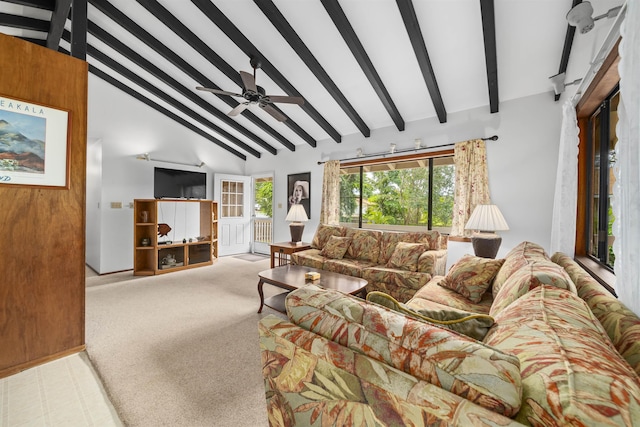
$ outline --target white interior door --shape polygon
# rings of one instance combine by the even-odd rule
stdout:
[[[218,200],[219,212],[219,251],[221,256],[250,252],[251,238],[251,227],[250,229],[252,211],[251,206],[251,177],[247,176],[220,174],[214,174],[214,199]]]

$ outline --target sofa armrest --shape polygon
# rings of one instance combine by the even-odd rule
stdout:
[[[401,371],[274,316],[267,316],[259,322],[260,346],[269,424],[274,425],[402,425],[424,426],[429,425],[455,425],[460,426],[475,425],[479,418],[488,425],[517,426],[521,424],[434,385],[418,379]]]
[[[432,276],[444,276],[445,274],[447,258],[447,252],[446,248],[441,250],[432,250],[426,251],[419,257],[417,271],[419,272],[428,273]]]

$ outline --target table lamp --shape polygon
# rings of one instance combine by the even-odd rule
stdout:
[[[495,231],[504,230],[510,230],[504,218],[499,209],[496,205],[477,205],[474,210],[467,223],[464,229],[477,231],[472,235],[471,239],[475,255],[479,257],[490,258],[495,258],[501,244],[502,238],[495,233]]]
[[[301,242],[304,228],[303,222],[309,221],[307,216],[303,205],[299,204],[295,204],[291,206],[286,217],[286,221],[291,221],[290,227],[291,239],[291,243],[296,243]]]

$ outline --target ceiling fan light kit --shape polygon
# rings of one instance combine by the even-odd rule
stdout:
[[[605,18],[611,18],[617,16],[622,6],[615,7],[603,14],[595,17],[592,16],[594,11],[590,1],[583,1],[571,9],[566,15],[566,19],[571,26],[575,26],[582,35],[592,30],[595,24],[595,21]]]
[[[244,98],[245,101],[233,108],[227,115],[234,117],[240,114],[246,109],[254,105],[258,105],[262,109],[278,121],[283,122],[288,118],[273,106],[274,103],[285,103],[299,105],[303,105],[305,100],[301,97],[295,96],[267,95],[263,87],[257,85],[255,80],[256,70],[261,65],[259,60],[252,57],[250,63],[253,69],[253,74],[243,71],[239,71],[243,85],[243,89],[241,94],[236,93],[213,88],[208,88],[200,86],[196,87],[197,90],[206,91],[216,94]]]

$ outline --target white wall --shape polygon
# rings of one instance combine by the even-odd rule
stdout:
[[[99,237],[93,241],[87,251],[87,263],[100,274],[133,269],[133,209],[130,205],[134,199],[153,198],[153,172],[155,166],[203,172],[207,172],[207,199],[212,197],[214,173],[242,174],[244,170],[244,161],[219,147],[91,74],[89,79],[88,114],[88,139],[101,140],[102,160],[101,174],[87,174],[87,188],[100,193],[88,195],[87,216],[88,234],[93,232],[88,227],[99,227]],[[202,168],[139,160],[135,157],[146,152],[150,153],[152,158],[171,160],[177,162],[195,164],[201,161],[206,163]],[[111,208],[111,202],[121,203],[123,208]],[[99,199],[99,209],[95,201]]]
[[[432,146],[457,142],[469,139],[499,135],[499,141],[487,141],[487,151],[490,189],[493,202],[499,206],[510,227],[509,231],[501,232],[503,243],[498,256],[502,255],[523,240],[529,240],[540,244],[548,250],[550,242],[551,219],[561,119],[561,103],[553,100],[552,94],[547,93],[500,103],[500,113],[490,114],[487,107],[449,114],[447,124],[440,124],[435,118],[407,124],[405,132],[399,132],[393,127],[373,131],[369,139],[358,134],[344,137],[342,143],[338,144],[330,140],[321,141],[315,150],[308,146],[298,146],[295,152],[281,150],[276,156],[247,160],[245,174],[252,174],[268,170],[275,170],[274,185],[274,241],[289,241],[289,230],[286,222],[287,174],[311,172],[311,203],[312,219],[306,223],[303,240],[310,242],[318,225],[320,208],[323,167],[318,161],[355,157],[357,148],[362,148],[366,154],[388,150],[390,143],[396,143],[398,149],[414,148],[414,139],[421,138],[423,145]],[[466,253],[473,253],[470,244],[457,244],[452,247],[449,263]]]

